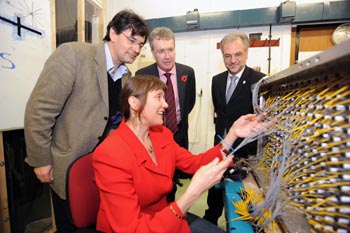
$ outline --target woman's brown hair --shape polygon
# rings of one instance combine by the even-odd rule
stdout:
[[[134,96],[140,100],[141,105],[138,114],[140,114],[143,110],[147,100],[147,95],[149,91],[156,90],[164,90],[165,92],[166,87],[165,83],[157,77],[150,75],[137,75],[127,79],[123,85],[121,96],[121,109],[124,115],[125,120],[128,120],[130,117],[130,106],[128,100],[130,96]]]

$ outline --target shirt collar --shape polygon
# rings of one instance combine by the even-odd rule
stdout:
[[[122,64],[118,67],[117,68],[116,73],[115,71],[113,75],[114,68],[115,69],[114,65],[110,51],[108,47],[108,42],[105,42],[104,45],[106,57],[107,71],[110,75],[113,80],[115,81],[121,78],[124,74],[128,72],[128,67],[123,64]]]
[[[104,45],[105,52],[106,56],[107,70],[108,71],[112,70],[114,67],[113,61],[108,47],[108,42],[105,42]]]
[[[161,77],[164,76],[165,73],[176,74],[175,66],[175,64],[171,70],[167,72],[163,70],[157,66],[159,74]]]
[[[234,75],[229,72],[229,75],[227,76],[234,76],[238,77],[237,80],[239,80],[243,73],[245,69],[245,66],[241,71]]]

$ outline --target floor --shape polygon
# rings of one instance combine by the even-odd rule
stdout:
[[[27,225],[26,225],[24,233],[47,233],[51,232],[52,226],[51,219],[52,221],[51,217],[43,219],[31,223]]]
[[[207,196],[207,192],[204,192],[198,201],[190,208],[189,212],[190,212],[197,215],[201,217],[203,217],[205,211],[207,207],[207,202],[206,204]],[[189,179],[182,179],[181,182],[184,185],[181,187],[178,186],[178,188],[176,193],[176,197],[180,196],[186,189],[190,181]],[[223,213],[219,219],[218,224],[218,226],[222,229],[226,231],[226,221],[224,211],[223,212]]]

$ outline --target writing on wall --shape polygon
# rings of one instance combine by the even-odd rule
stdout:
[[[15,69],[16,67],[15,63],[11,59],[11,54],[4,52],[0,52],[0,67],[6,69]]]
[[[49,0],[0,0],[0,62],[0,131],[5,131],[15,129],[20,129],[24,127],[24,115],[26,103],[36,82],[46,60],[52,51],[51,42],[51,33],[51,8]]]
[[[31,32],[40,36],[44,35],[43,34],[40,30],[33,28],[27,25],[23,24],[23,18],[25,17],[16,16],[16,20],[12,20],[7,18],[0,15],[0,20],[1,20],[9,24],[14,26],[16,30],[17,34],[18,37],[22,38],[22,32],[23,30],[27,30],[27,31]]]

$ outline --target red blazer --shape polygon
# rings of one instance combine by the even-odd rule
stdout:
[[[97,229],[104,232],[139,232],[143,233],[152,232],[178,232],[185,233],[190,231],[187,221],[177,218],[170,210],[166,197],[172,191],[172,180],[175,168],[182,170],[187,173],[192,174],[196,172],[198,168],[210,162],[216,157],[222,159],[219,146],[213,148],[204,153],[195,156],[185,149],[176,144],[171,133],[167,128],[162,126],[154,127],[150,130],[150,137],[152,141],[155,154],[157,158],[158,166],[154,164],[145,148],[129,128],[123,121],[118,128],[97,147],[93,155],[93,164],[95,172],[95,176],[101,199],[97,222]],[[175,208],[178,208],[174,202]]]

